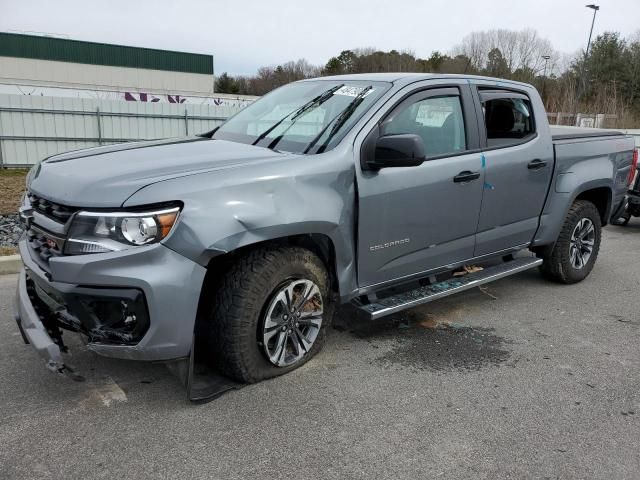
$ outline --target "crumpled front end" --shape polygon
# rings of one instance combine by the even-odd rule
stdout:
[[[25,235],[18,245],[25,268],[19,277],[16,306],[16,318],[25,339],[31,343],[52,370],[63,371],[67,368],[61,355],[67,350],[62,339],[65,331],[77,332],[83,335],[90,349],[104,356],[142,360],[168,360],[188,356],[190,352],[200,292],[206,269],[160,243],[113,252],[66,256],[64,248],[66,236],[73,213],[62,206],[43,201],[40,211],[27,198],[21,212],[28,226]]]

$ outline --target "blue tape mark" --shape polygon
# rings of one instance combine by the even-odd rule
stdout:
[[[483,188],[487,190],[493,190],[496,188],[493,185],[487,182],[485,182]]]
[[[482,168],[485,168],[486,166],[486,159],[484,154],[482,152],[481,154],[481,164]]]

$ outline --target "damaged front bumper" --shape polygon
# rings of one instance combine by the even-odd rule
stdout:
[[[63,359],[65,349],[61,332],[68,330],[78,332],[86,338],[88,349],[106,357],[151,361],[171,360],[189,356],[202,283],[206,270],[177,253],[161,245],[110,253],[51,258],[46,272],[32,259],[26,241],[22,240],[19,245],[25,269],[19,276],[16,305],[16,317],[24,337],[46,361],[50,369],[58,371],[68,368]]]
[[[36,350],[45,360],[48,368],[54,371],[62,371],[65,367],[60,346],[52,339],[38,314],[32,304],[28,294],[26,280],[26,273],[23,268],[19,276],[16,298],[16,320],[24,341],[32,345]]]
[[[91,339],[91,334],[77,317],[73,316],[64,304],[58,303],[58,300],[75,296],[98,297],[112,300],[114,293],[121,296],[131,293],[131,289],[94,289],[71,287],[66,294],[56,291],[52,286],[44,285],[38,286],[38,282],[42,283],[32,271],[24,268],[19,275],[16,299],[15,316],[19,330],[26,344],[31,344],[46,363],[47,368],[56,373],[62,374],[76,381],[85,380],[73,367],[64,361],[64,354],[67,350],[62,339],[62,328],[83,333]],[[240,388],[244,386],[213,371],[206,363],[195,364],[194,342],[192,342],[187,357],[169,361],[167,365],[186,387],[188,399],[194,402],[202,402],[212,400],[232,389]],[[97,336],[111,342],[119,343],[125,348],[138,348],[133,345],[127,347],[126,342],[131,340],[131,336],[121,337],[101,333]],[[119,355],[123,350],[115,350]],[[90,343],[89,347],[99,345]]]
[[[26,272],[26,288],[33,307],[43,320],[46,327],[55,334],[54,339],[58,338],[56,331],[60,328],[84,334],[90,343],[99,343],[122,345],[134,345],[142,339],[149,327],[149,317],[143,292],[139,289],[125,288],[92,288],[42,281],[30,272]]]

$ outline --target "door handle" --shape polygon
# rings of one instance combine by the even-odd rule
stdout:
[[[463,183],[472,181],[477,179],[481,176],[479,172],[464,171],[462,172],[461,172],[452,179],[456,183]]]
[[[543,161],[539,159],[534,159],[528,163],[528,167],[526,167],[530,170],[537,170],[546,167],[547,163],[546,161]]]

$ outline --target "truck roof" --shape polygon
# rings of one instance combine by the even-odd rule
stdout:
[[[339,80],[350,81],[380,81],[403,85],[423,80],[436,79],[449,79],[453,78],[457,79],[480,80],[496,82],[496,84],[510,84],[533,88],[530,84],[505,79],[483,76],[459,74],[427,73],[403,72],[385,72],[383,73],[367,73],[339,75],[312,78],[307,80],[331,80],[335,81]]]

